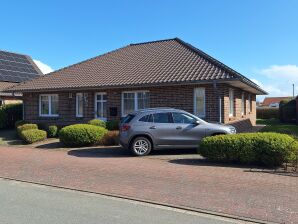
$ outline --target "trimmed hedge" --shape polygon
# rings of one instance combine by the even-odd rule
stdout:
[[[92,145],[99,142],[102,138],[107,132],[105,128],[93,125],[87,124],[76,124],[74,125],[66,126],[59,131],[59,138],[61,142],[67,146],[85,146]]]
[[[17,128],[22,125],[30,123],[24,120],[19,120],[15,122],[15,128]]]
[[[106,122],[99,119],[93,119],[87,122],[88,124],[101,127],[106,128]]]
[[[7,104],[9,105],[4,105],[0,107],[0,129],[14,128],[15,122],[22,119],[23,113],[23,105],[21,104]]]
[[[110,131],[119,130],[119,126],[120,122],[119,120],[110,120],[106,122],[106,128]]]
[[[58,127],[54,125],[52,125],[48,127],[47,132],[48,137],[56,137],[58,133]]]
[[[280,102],[279,109],[279,118],[281,122],[288,123],[295,123],[296,121],[296,100],[295,99],[288,101],[284,101]]]
[[[243,133],[245,134],[227,135],[222,135],[207,137],[202,140],[199,149],[200,154],[208,159],[213,161],[228,162],[246,164],[264,165],[270,167],[280,166],[285,162],[289,162],[297,158],[298,150],[298,142],[292,137],[286,134],[272,133]]]
[[[17,127],[17,132],[20,137],[21,133],[22,132],[26,130],[37,129],[38,129],[38,126],[35,124],[24,124],[22,125]]]
[[[115,131],[115,130],[113,131],[108,131],[103,137],[100,142],[102,145],[109,146],[119,145],[119,131]]]
[[[47,136],[47,133],[45,131],[36,129],[30,129],[28,130],[23,130],[20,134],[21,139],[25,142],[29,144],[31,144],[40,141],[45,140]]]
[[[279,119],[279,109],[277,108],[257,108],[256,112],[257,114],[257,119],[272,119],[274,118]]]

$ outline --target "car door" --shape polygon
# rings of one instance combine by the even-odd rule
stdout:
[[[175,134],[172,136],[176,139],[175,140],[174,144],[180,146],[197,146],[203,137],[205,137],[206,133],[206,129],[204,125],[195,122],[198,120],[188,114],[181,112],[173,112],[172,114],[172,118],[175,129]]]
[[[153,113],[152,116],[152,125],[149,127],[150,131],[149,130],[151,137],[152,135],[155,143],[155,145],[163,147],[163,146],[167,146],[175,144],[175,136],[174,138],[175,130],[175,126],[172,121],[172,118],[171,113],[167,112],[161,112],[159,113]]]

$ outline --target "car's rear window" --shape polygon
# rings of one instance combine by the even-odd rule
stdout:
[[[128,123],[136,116],[132,114],[128,114],[127,116],[123,118],[121,123],[127,124]]]
[[[150,115],[143,116],[140,120],[139,118],[139,121],[146,122],[153,122],[153,118],[151,113]]]

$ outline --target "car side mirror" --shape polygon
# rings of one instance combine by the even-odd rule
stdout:
[[[198,120],[196,120],[192,123],[195,125],[199,125],[200,123],[200,121]]]

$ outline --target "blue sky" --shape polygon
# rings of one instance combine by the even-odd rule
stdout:
[[[55,70],[128,44],[175,37],[179,37],[197,47],[253,80],[257,82],[268,91],[271,96],[292,95],[291,84],[295,83],[297,87],[296,91],[298,95],[298,0],[260,0],[240,1],[230,0],[200,1],[175,0],[119,1],[54,1],[10,1],[1,1],[1,10],[0,19],[1,23],[0,42],[0,49],[27,54],[40,61],[39,65],[48,72],[50,68]]]

